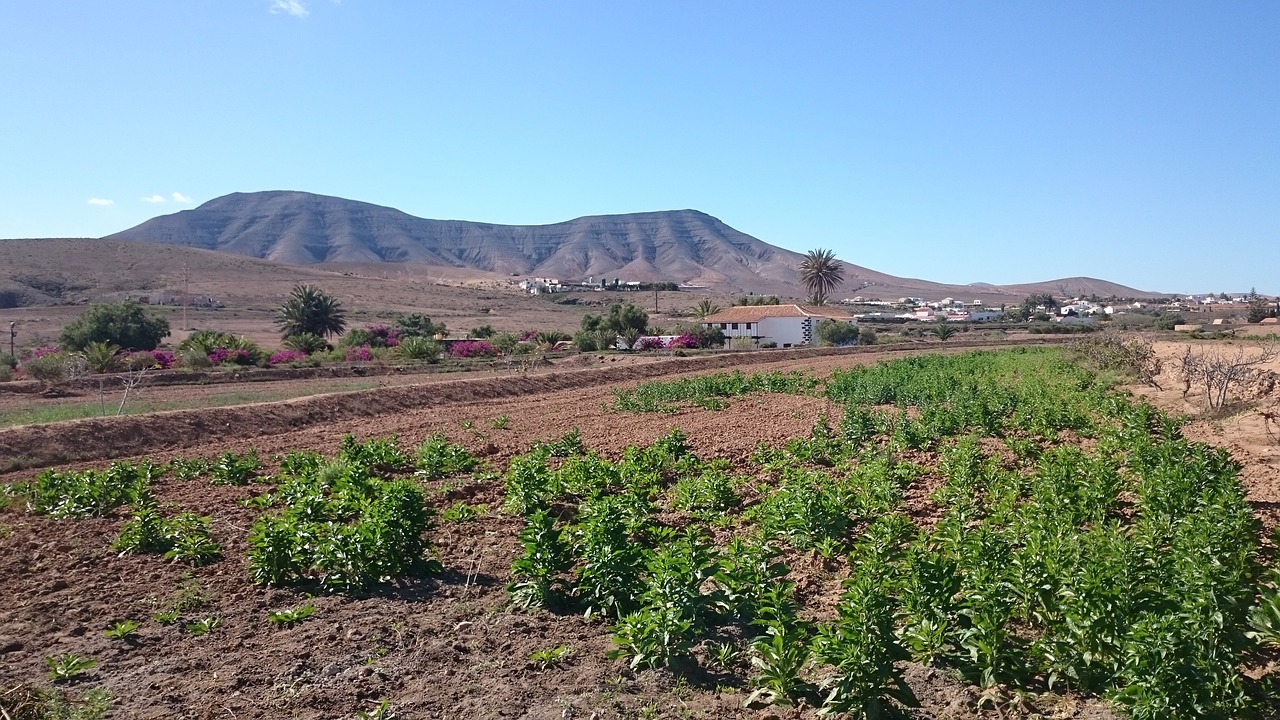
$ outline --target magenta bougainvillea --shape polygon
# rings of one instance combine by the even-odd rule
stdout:
[[[487,357],[492,357],[498,355],[498,351],[489,341],[480,340],[476,341],[460,341],[452,344],[449,348],[449,352],[450,356],[458,358]]]
[[[305,361],[307,357],[306,353],[296,350],[287,350],[272,355],[269,360],[269,364],[273,366],[293,363]]]
[[[160,350],[138,351],[127,354],[125,358],[126,365],[130,367],[157,367],[161,369],[170,369],[177,364],[177,359],[174,353]]]
[[[374,356],[369,345],[365,344],[358,347],[352,347],[347,350],[345,358],[347,362],[369,362],[373,360]]]
[[[248,350],[240,349],[215,348],[208,356],[209,361],[214,365],[224,365],[231,364],[247,366],[253,364],[252,354]]]
[[[699,346],[698,337],[691,333],[683,333],[672,340],[669,347],[673,349],[697,349]]]

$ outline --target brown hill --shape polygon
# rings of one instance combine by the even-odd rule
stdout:
[[[300,192],[233,193],[210,201],[197,208],[155,218],[107,239],[179,245],[259,258],[295,265],[355,266],[420,264],[497,274],[553,277],[566,281],[617,277],[625,280],[685,282],[723,292],[755,292],[797,297],[804,295],[795,275],[801,254],[765,243],[697,210],[685,210],[585,217],[551,225],[523,226],[418,218],[395,209],[345,199]],[[951,285],[890,275],[847,263],[844,284],[838,296],[895,299],[904,296],[1007,302],[1020,299],[1029,293],[1084,288],[1090,294],[1146,297],[1153,294],[1083,277],[1021,286]]]

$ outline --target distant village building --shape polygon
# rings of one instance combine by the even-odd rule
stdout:
[[[815,344],[817,323],[824,319],[833,319],[856,324],[855,317],[843,310],[826,306],[791,305],[744,306],[732,307],[705,318],[702,325],[706,328],[718,328],[730,339],[746,338],[757,344],[771,342],[782,348]]]

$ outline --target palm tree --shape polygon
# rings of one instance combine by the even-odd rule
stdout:
[[[700,319],[704,319],[719,312],[720,308],[713,303],[710,299],[703,299],[694,307],[694,315]]]
[[[345,312],[337,299],[317,288],[309,285],[299,285],[294,288],[290,297],[277,311],[276,323],[281,329],[284,338],[307,333],[325,337],[342,334],[345,329]]]
[[[930,330],[939,340],[944,342],[956,334],[957,328],[945,320],[941,320]]]
[[[844,270],[842,263],[835,258],[834,251],[820,248],[808,252],[799,264],[799,278],[809,294],[811,303],[817,305],[825,304],[831,294],[844,280],[843,274]]]

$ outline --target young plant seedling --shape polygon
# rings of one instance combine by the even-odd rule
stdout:
[[[284,627],[301,622],[311,616],[317,608],[314,603],[309,602],[293,609],[276,612],[275,611],[269,612],[268,617],[270,622],[279,627]]]
[[[141,623],[133,620],[128,620],[115,623],[103,632],[110,639],[127,641],[134,638],[137,630],[141,627]]]
[[[76,679],[85,671],[96,665],[96,660],[81,657],[75,654],[68,654],[57,657],[46,656],[45,660],[49,670],[49,679],[54,682],[72,681]]]
[[[574,651],[570,646],[562,645],[557,647],[538,650],[531,653],[529,657],[530,662],[540,670],[545,670],[562,665],[574,655]]]
[[[356,720],[394,720],[398,717],[391,705],[389,700],[383,699],[372,709],[368,711],[358,711],[356,714]]]
[[[194,636],[202,636],[210,633],[220,626],[220,617],[212,616],[186,626],[187,632]]]
[[[493,420],[493,427],[497,430],[502,430],[508,427],[510,420],[509,415],[503,414]]]

